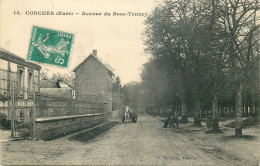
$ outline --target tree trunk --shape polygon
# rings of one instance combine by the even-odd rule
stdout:
[[[255,114],[258,115],[259,115],[259,110],[256,104],[255,107]]]
[[[248,116],[249,115],[248,102],[246,100],[245,109],[245,115]]]
[[[187,105],[185,101],[183,99],[182,104],[182,117],[181,122],[183,123],[187,123],[188,122],[187,115]]]
[[[212,131],[215,132],[221,132],[220,127],[219,129],[218,117],[219,119],[218,108],[218,103],[217,98],[214,94],[213,101],[212,109],[213,111],[213,118],[212,120],[213,124]]]
[[[255,111],[255,104],[253,99],[252,106],[252,113],[254,116],[256,112]]]
[[[178,117],[178,107],[177,105],[174,112],[174,116],[177,117]]]
[[[249,108],[249,115],[252,116],[253,114],[253,107],[251,106],[249,106],[248,110]]]
[[[195,106],[194,121],[194,126],[201,126],[201,119],[200,114],[201,110],[200,105],[200,101],[197,97],[195,100]]]
[[[245,105],[243,106],[242,104],[242,115],[245,115],[245,111],[246,113],[245,109]]]
[[[235,131],[235,135],[237,136],[241,136],[242,134],[242,115],[243,111],[242,102],[242,93],[243,85],[241,82],[238,89],[237,88],[236,97],[236,116]]]
[[[258,103],[259,101],[257,97],[253,97],[253,101],[252,104],[254,112],[254,115],[259,115],[258,105],[260,105]]]
[[[231,111],[230,110],[230,106],[228,104],[227,109],[227,115],[229,116]]]

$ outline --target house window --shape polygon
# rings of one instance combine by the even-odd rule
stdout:
[[[28,87],[29,91],[32,91],[33,89],[33,73],[32,72],[28,72]]]
[[[72,99],[75,99],[75,90],[73,88],[71,91],[72,95]]]
[[[24,70],[21,68],[19,68],[18,71],[18,87],[22,88],[23,86],[24,88]]]
[[[24,84],[24,67],[22,66],[17,66],[17,81],[18,91],[19,91],[18,93],[19,97],[23,98],[24,96],[24,90],[23,92]]]

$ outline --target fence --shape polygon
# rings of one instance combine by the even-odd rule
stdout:
[[[29,90],[31,89],[20,88],[14,85],[11,85],[10,90],[10,92],[6,96],[10,96],[10,100],[8,102],[8,107],[4,107],[8,110],[8,116],[10,117],[11,123],[11,136],[12,138],[19,137],[28,137],[33,135],[33,131],[35,119],[35,110],[34,112],[35,104],[35,93],[31,91]]]
[[[34,132],[37,138],[45,140],[49,140],[69,133],[96,125],[105,121],[105,110],[104,103],[102,103],[97,100],[95,101],[92,97],[90,101],[82,100],[57,97],[44,94],[36,93],[35,107],[36,113],[36,120]]]
[[[92,97],[91,100],[77,100],[65,98],[57,97],[49,95],[37,93],[36,96],[36,116],[37,118],[48,117],[54,117],[72,115],[88,114],[95,113],[102,113],[105,111],[104,108],[104,103],[99,102],[99,100],[94,101]]]
[[[78,117],[87,116],[96,116],[95,113],[100,114],[105,113],[105,103],[101,103],[99,99],[92,97],[87,100],[78,100],[58,97],[31,91],[28,89],[20,88],[15,85],[11,85],[10,90],[2,98],[6,99],[5,103],[9,105],[7,106],[5,105],[1,106],[1,112],[7,113],[11,121],[11,134],[12,138],[19,137],[35,137],[36,129],[35,130],[37,120],[38,118],[42,119],[46,119],[54,117],[57,119],[63,119],[73,115],[74,118],[78,116],[74,115],[81,115]],[[65,124],[75,125],[69,121]],[[85,118],[86,121],[89,118]],[[66,122],[62,123],[62,125]]]

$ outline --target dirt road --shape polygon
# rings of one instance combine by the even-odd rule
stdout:
[[[66,164],[87,165],[91,164],[98,165],[246,165],[252,165],[257,164],[258,156],[249,155],[245,158],[241,157],[241,154],[234,153],[228,145],[227,141],[220,145],[216,142],[219,136],[209,135],[208,139],[212,138],[212,140],[208,140],[204,133],[194,128],[188,132],[182,132],[182,125],[177,133],[174,129],[162,129],[163,123],[157,118],[146,115],[147,116],[140,116],[137,123],[119,124],[114,127],[102,135],[86,143],[75,141],[69,141],[67,137],[60,138],[52,141],[26,141],[0,142],[1,148],[0,152],[1,164]],[[258,144],[253,146],[259,145],[259,141],[255,139]],[[259,152],[258,147],[255,152]]]

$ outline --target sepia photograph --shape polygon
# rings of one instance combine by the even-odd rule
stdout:
[[[220,166],[260,166],[260,44],[260,0],[22,0],[0,0],[0,165],[133,165]]]

